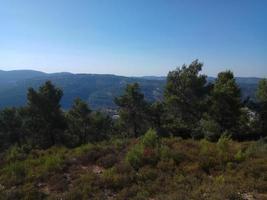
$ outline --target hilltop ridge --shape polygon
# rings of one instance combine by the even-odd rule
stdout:
[[[0,107],[21,106],[26,104],[26,97],[27,89],[30,87],[36,88],[43,84],[45,81],[50,80],[55,84],[64,90],[64,95],[61,103],[64,109],[68,109],[75,98],[79,97],[87,102],[94,109],[112,109],[116,106],[113,101],[115,96],[120,95],[127,83],[138,82],[147,99],[151,101],[159,100],[162,96],[166,78],[165,76],[151,76],[131,77],[109,74],[92,74],[82,73],[76,74],[68,72],[47,73],[33,70],[18,70],[6,71],[0,70]],[[237,77],[236,79],[243,92],[245,99],[248,95],[253,99],[255,95],[255,90],[260,79],[255,77]],[[215,77],[208,77],[208,81],[214,81]]]

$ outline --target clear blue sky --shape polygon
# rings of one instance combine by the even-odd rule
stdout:
[[[252,76],[267,77],[267,0],[0,0],[0,69],[6,70],[21,69],[32,69],[50,72],[68,71],[79,73],[107,73],[125,75],[166,75],[168,71],[184,63],[188,63],[197,58],[205,63],[204,73],[214,76],[220,71],[231,68],[237,76]]]

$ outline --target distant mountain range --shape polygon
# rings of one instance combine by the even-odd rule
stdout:
[[[74,74],[66,72],[58,73],[51,73],[51,74],[38,71],[28,70],[24,70],[4,71],[0,70],[0,108],[11,106],[21,106],[26,104],[26,99],[27,89],[30,87],[37,88],[45,82],[45,81],[50,80],[64,91],[64,95],[61,104],[64,109],[68,109],[75,98],[79,97],[86,101],[94,109],[99,109],[116,108],[113,101],[115,97],[121,94],[127,83],[138,82],[147,100],[152,101],[158,100],[162,98],[166,77],[149,76],[139,77],[129,77],[105,74]],[[260,78],[248,77],[237,77],[236,80],[242,90],[244,99],[248,96],[255,99],[255,91]],[[208,81],[214,81],[214,77],[208,77]]]

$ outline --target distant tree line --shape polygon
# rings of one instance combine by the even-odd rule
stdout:
[[[241,95],[241,91],[236,83],[234,75],[231,71],[220,72],[214,82],[208,82],[206,75],[200,74],[202,69],[203,64],[195,60],[190,65],[186,65],[169,72],[165,88],[164,96],[161,101],[153,102],[148,102],[145,98],[138,84],[128,84],[123,94],[115,99],[115,102],[118,107],[119,118],[115,119],[103,112],[96,111],[92,111],[87,103],[78,98],[74,101],[70,110],[64,111],[61,109],[60,102],[64,92],[48,81],[37,90],[30,88],[27,95],[27,105],[19,108],[6,108],[0,111],[0,150],[6,149],[15,144],[21,146],[32,148],[48,148],[54,145],[64,145],[69,147],[73,147],[92,142],[100,141],[112,137],[138,137],[143,134],[150,128],[155,129],[160,136],[176,136],[184,138],[191,138],[198,139],[205,138],[212,141],[216,141],[221,135],[225,134],[230,136],[236,140],[255,140],[267,136],[267,79],[262,79],[259,83],[258,88],[256,92],[257,102],[253,102],[248,99],[242,102]]]

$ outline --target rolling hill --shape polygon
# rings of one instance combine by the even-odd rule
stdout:
[[[76,97],[79,97],[88,102],[93,109],[108,108],[114,108],[115,106],[113,101],[115,97],[121,94],[127,83],[138,82],[147,99],[150,101],[154,101],[162,98],[166,77],[147,76],[141,77],[131,77],[103,74],[74,74],[66,72],[50,74],[31,70],[16,70],[14,71],[0,71],[0,108],[11,106],[21,106],[26,104],[26,94],[29,87],[37,88],[46,81],[50,80],[64,91],[64,95],[61,104],[64,109],[68,109]],[[254,98],[257,85],[260,78],[250,78],[238,77],[236,79],[242,90],[244,98],[248,96]],[[209,77],[208,80],[213,81],[214,77]]]

